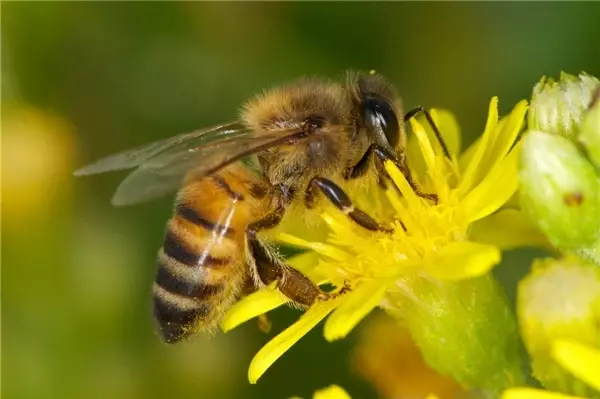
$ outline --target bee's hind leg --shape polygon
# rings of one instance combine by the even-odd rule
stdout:
[[[276,210],[257,222],[250,224],[247,229],[246,239],[248,264],[252,266],[252,270],[256,285],[268,285],[276,281],[278,290],[296,304],[302,307],[308,307],[314,303],[317,299],[329,299],[330,295],[320,289],[317,285],[301,272],[283,262],[279,258],[256,234],[261,230],[271,228],[276,226],[280,221],[285,211],[285,207],[281,207]]]
[[[368,230],[373,231],[393,232],[393,229],[388,228],[380,224],[369,215],[360,209],[356,208],[346,193],[336,184],[332,181],[328,179],[320,177],[313,177],[308,186],[305,195],[305,203],[308,208],[313,208],[315,205],[315,199],[316,191],[319,190],[328,198],[330,202],[356,223]]]
[[[296,304],[302,307],[307,307],[311,305],[318,299],[324,299],[329,295],[320,289],[317,285],[301,272],[283,262],[258,238],[254,238],[248,237],[248,245],[251,258],[247,261],[254,266],[255,279],[259,279],[262,285],[268,285],[273,282],[277,282],[277,289],[283,294]]]

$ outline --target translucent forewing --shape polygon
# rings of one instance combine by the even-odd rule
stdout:
[[[304,133],[288,129],[271,134],[252,137],[238,137],[234,139],[211,143],[204,146],[179,152],[162,154],[149,160],[141,165],[129,175],[119,186],[112,200],[113,205],[121,206],[142,202],[165,195],[175,190],[180,186],[185,175],[192,171],[196,177],[210,174],[232,163],[271,147],[304,137]]]
[[[102,159],[77,171],[76,175],[94,174],[137,167],[120,185],[112,199],[113,205],[122,206],[146,201],[163,196],[179,188],[185,175],[192,170],[196,176],[211,174],[225,166],[273,146],[291,142],[304,138],[305,133],[296,129],[283,129],[266,133],[257,133],[238,123],[232,123],[173,137]]]
[[[129,169],[139,166],[157,156],[166,152],[173,153],[179,153],[186,149],[190,149],[216,142],[230,140],[240,137],[247,137],[253,134],[239,122],[234,122],[181,134],[158,141],[143,145],[139,147],[100,159],[74,172],[76,176],[85,175],[90,175],[113,171]]]

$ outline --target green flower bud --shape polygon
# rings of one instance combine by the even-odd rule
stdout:
[[[590,158],[596,167],[600,168],[600,86],[594,96],[592,107],[586,114],[580,128],[579,140],[585,147]]]
[[[522,150],[520,172],[520,199],[522,208],[556,247],[567,250],[579,250],[594,244],[600,237],[600,180],[596,174],[593,166],[571,141],[563,137],[536,131],[531,131],[524,136]]]
[[[577,77],[562,72],[559,82],[544,77],[539,83],[534,86],[528,120],[529,129],[538,130],[561,135],[570,138],[574,138],[585,112],[588,108],[594,92],[600,83],[597,78],[582,73]]]
[[[591,397],[600,394],[576,378],[569,372],[565,370],[552,358],[551,347],[554,340],[561,338],[571,339],[596,347],[600,341],[600,282],[600,268],[583,262],[574,256],[560,260],[550,259],[536,261],[530,274],[521,281],[518,288],[517,310],[521,335],[532,360],[533,374],[545,388],[586,397]]]

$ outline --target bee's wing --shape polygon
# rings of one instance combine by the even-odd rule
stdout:
[[[234,139],[240,137],[248,137],[252,132],[237,121],[229,124],[219,125],[182,134],[181,134],[157,141],[123,152],[106,157],[81,168],[73,173],[77,176],[98,174],[106,172],[122,170],[137,167],[159,155],[166,152],[176,152],[208,144],[212,142],[228,140]]]
[[[294,129],[282,129],[273,133],[256,135],[252,132],[248,131],[207,143],[194,148],[188,148],[165,151],[147,160],[123,180],[112,199],[112,204],[118,206],[134,204],[156,198],[167,194],[179,188],[185,175],[193,169],[195,176],[201,176],[210,174],[232,163],[274,146],[295,141],[305,137],[305,133]]]

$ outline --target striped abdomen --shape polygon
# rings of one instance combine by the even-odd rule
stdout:
[[[164,242],[158,256],[158,268],[153,290],[154,314],[165,342],[172,343],[179,341],[199,330],[209,330],[215,327],[226,310],[232,305],[249,275],[245,265],[244,242],[246,225],[261,217],[264,206],[262,199],[246,190],[254,177],[239,167],[231,167],[215,176],[204,177],[187,183],[179,193],[174,215],[168,223]]]

